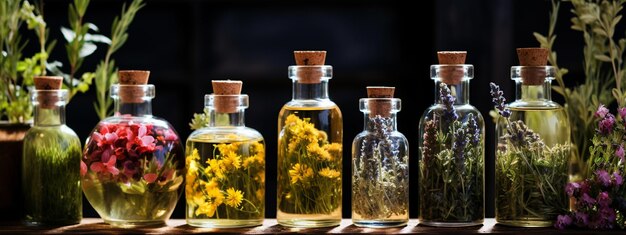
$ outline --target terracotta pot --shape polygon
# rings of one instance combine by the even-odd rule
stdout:
[[[9,123],[5,121],[0,121],[0,208],[0,220],[17,220],[21,219],[22,204],[21,187],[21,172],[23,139],[26,133],[30,128],[31,124],[15,123]]]

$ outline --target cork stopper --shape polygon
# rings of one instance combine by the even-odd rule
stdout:
[[[214,105],[216,112],[223,113],[236,113],[239,106],[239,96],[237,96],[241,94],[242,86],[242,81],[226,80],[212,80],[212,85],[215,97]]]
[[[37,100],[39,104],[39,107],[47,109],[51,109],[55,107],[57,102],[60,100],[58,93],[52,91],[61,90],[63,78],[60,76],[35,76],[34,81],[35,87],[37,91]]]
[[[308,67],[299,68],[297,76],[298,76],[298,82],[308,84],[313,84],[321,82],[322,73],[321,69],[317,66],[325,65],[326,51],[294,51],[294,56],[296,65],[301,66],[312,66]]]
[[[448,65],[440,68],[440,75],[442,82],[451,85],[455,85],[460,84],[463,78],[464,74],[464,69],[461,65],[465,64],[466,57],[467,53],[466,51],[440,51],[437,53],[440,66],[441,65]]]
[[[368,106],[370,111],[369,116],[372,117],[379,115],[383,117],[389,117],[391,114],[392,104],[391,100],[383,99],[375,99],[378,98],[393,98],[395,89],[395,87],[373,86],[368,86],[367,89],[368,98],[373,98],[368,101]]]
[[[544,48],[517,48],[517,53],[520,66],[526,66],[521,68],[521,79],[523,85],[540,85],[545,82],[546,74],[545,67],[548,61],[548,50]]]
[[[141,85],[147,85],[150,73],[150,71],[134,70],[119,70],[118,73],[118,79],[120,86],[119,95],[121,102],[128,103],[142,103],[145,94],[144,89]]]

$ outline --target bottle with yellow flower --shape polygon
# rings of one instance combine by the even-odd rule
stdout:
[[[326,51],[296,51],[294,53],[297,65],[289,67],[289,76],[293,81],[293,99],[283,106],[279,114],[278,125],[278,143],[277,174],[278,178],[277,189],[277,222],[282,225],[293,227],[325,227],[338,225],[341,221],[342,185],[342,142],[343,128],[341,112],[334,102],[329,99],[328,90],[328,82],[332,75],[332,67],[324,64]]]
[[[206,127],[195,130],[187,140],[186,149],[186,183],[185,188],[187,209],[186,214],[187,223],[193,226],[220,228],[257,226],[262,224],[264,216],[265,192],[265,151],[264,140],[261,134],[256,130],[246,127],[244,123],[244,111],[248,106],[248,96],[241,94],[242,81],[212,81],[214,93],[206,96],[205,101],[209,121]]]

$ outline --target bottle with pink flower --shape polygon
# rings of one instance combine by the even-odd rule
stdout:
[[[186,215],[187,223],[193,226],[221,228],[254,226],[263,224],[265,204],[265,151],[264,138],[258,131],[245,126],[244,118],[245,110],[248,106],[248,95],[241,94],[242,82],[238,81],[223,80],[212,82],[214,93],[205,97],[206,110],[210,121],[203,127],[194,131],[186,141],[186,180],[185,187],[187,211]]]
[[[24,199],[24,222],[29,225],[41,225],[50,226],[74,224],[80,223],[82,216],[82,194],[80,188],[80,179],[79,170],[81,154],[81,143],[75,132],[65,124],[65,105],[68,99],[68,90],[60,89],[62,84],[62,77],[52,76],[34,77],[36,89],[31,94],[34,111],[34,125],[26,134],[24,140],[22,163],[22,192]]]
[[[167,121],[152,116],[151,100],[155,97],[155,87],[147,83],[150,71],[118,71],[119,83],[111,86],[111,95],[114,100],[114,116],[103,119],[94,129],[86,143],[81,164],[81,180],[84,193],[89,201],[105,222],[118,227],[163,226],[171,215],[181,193],[184,174],[184,155],[182,145],[176,132]]]

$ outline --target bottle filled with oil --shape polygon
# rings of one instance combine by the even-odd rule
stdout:
[[[187,208],[186,213],[187,223],[193,226],[219,228],[245,227],[261,225],[264,217],[265,201],[265,148],[263,136],[257,131],[245,126],[244,117],[244,111],[248,106],[248,96],[240,94],[242,83],[238,81],[213,81],[214,94],[206,96],[205,101],[210,121],[207,127],[196,130],[189,137],[186,144],[186,183],[185,187]]]
[[[496,163],[495,173],[496,177],[496,219],[498,223],[512,226],[529,227],[547,227],[552,226],[558,215],[567,213],[569,200],[564,190],[569,178],[568,172],[570,167],[571,150],[570,145],[570,129],[567,114],[563,107],[551,100],[551,81],[555,78],[556,70],[551,66],[546,66],[547,50],[539,48],[519,48],[518,53],[521,66],[513,66],[511,70],[511,77],[516,83],[516,100],[506,106],[508,110],[499,117],[496,128],[497,136]]]
[[[325,227],[338,225],[341,221],[342,189],[342,143],[343,127],[341,110],[329,99],[328,90],[328,82],[332,75],[332,67],[324,64],[326,51],[296,51],[294,53],[297,65],[289,67],[289,76],[293,81],[293,99],[283,106],[279,114],[278,122],[277,195],[277,222],[282,225],[292,227]]]

